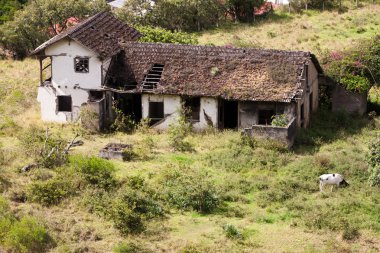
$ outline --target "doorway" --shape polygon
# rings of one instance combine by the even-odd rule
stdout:
[[[131,116],[132,120],[136,122],[136,123],[140,121],[142,118],[142,114],[141,95],[139,94],[131,94],[115,93],[115,100],[117,103],[117,107],[126,115],[127,115]]]
[[[220,102],[221,107],[220,105],[219,112],[220,112],[219,117],[221,125],[222,128],[227,129],[234,129],[238,127],[238,101],[222,100]]]

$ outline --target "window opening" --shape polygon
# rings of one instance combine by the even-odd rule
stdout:
[[[75,57],[74,60],[74,64],[75,72],[82,73],[88,73],[89,71],[89,58],[83,57]]]
[[[164,118],[164,103],[162,102],[149,102],[149,114],[148,114],[152,124],[154,124],[158,122],[159,121]]]
[[[58,111],[61,112],[71,112],[72,110],[72,100],[71,96],[57,96],[58,100]]]
[[[102,99],[103,99],[103,91],[90,90],[89,93],[89,100],[92,101],[98,101]]]
[[[196,122],[200,121],[200,97],[188,97],[184,99],[184,105],[187,110],[186,109],[187,116],[186,114],[186,118],[192,121],[196,121]]]
[[[259,110],[259,119],[258,124],[261,125],[271,125],[272,119],[273,116],[275,115],[274,110]]]

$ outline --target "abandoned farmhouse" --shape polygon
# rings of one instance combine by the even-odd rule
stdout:
[[[222,129],[231,128],[245,129],[253,134],[275,136],[291,145],[296,128],[309,126],[311,112],[318,109],[318,78],[323,72],[314,55],[308,52],[300,52],[260,49],[149,43],[137,42],[142,34],[120,21],[108,12],[101,12],[54,37],[37,48],[32,54],[40,59],[40,85],[38,89],[38,100],[41,105],[42,120],[63,123],[78,120],[82,107],[90,108],[97,113],[98,127],[102,128],[114,118],[112,106],[116,100],[118,108],[137,121],[148,117],[153,127],[163,130],[176,120],[179,107],[183,104],[192,112],[188,115],[195,130],[201,130],[211,126]],[[288,125],[280,127],[271,125],[274,115],[285,115]]]

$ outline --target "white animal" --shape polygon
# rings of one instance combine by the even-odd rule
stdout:
[[[320,191],[323,192],[325,184],[326,185],[332,185],[331,190],[332,191],[335,184],[338,187],[345,187],[349,185],[345,180],[342,175],[338,174],[324,174],[319,177],[320,185]]]

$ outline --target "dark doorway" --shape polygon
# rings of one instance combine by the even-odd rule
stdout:
[[[221,114],[221,121],[225,129],[234,129],[238,127],[238,102],[236,101],[222,100],[221,102],[222,104],[221,109],[220,107],[222,113]]]
[[[142,117],[142,113],[141,96],[140,94],[129,94],[115,93],[115,97],[114,97],[118,108],[121,109],[124,114],[127,115],[131,116],[132,118],[135,122],[139,122],[140,121]]]
[[[200,111],[201,105],[200,107],[201,102],[200,101],[200,97],[187,97],[183,98],[185,108],[187,109],[186,112],[187,113],[186,118],[193,122],[199,122],[200,120]]]
[[[148,116],[150,120],[151,125],[153,125],[160,121],[164,118],[164,102],[149,102],[149,107]]]

